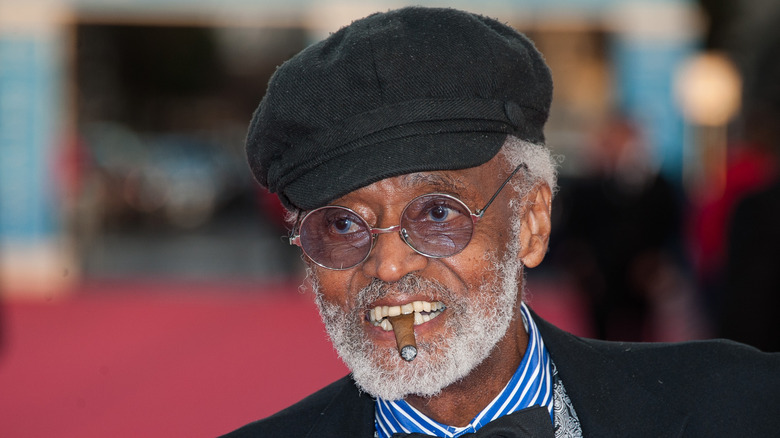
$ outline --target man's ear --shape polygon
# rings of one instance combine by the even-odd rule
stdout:
[[[529,203],[526,207],[523,218],[521,219],[520,240],[520,251],[519,256],[524,266],[532,268],[540,264],[546,254],[548,246],[551,229],[551,206],[552,194],[550,188],[545,184],[539,184],[527,195]]]

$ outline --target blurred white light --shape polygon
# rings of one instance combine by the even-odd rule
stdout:
[[[678,72],[675,83],[675,92],[684,116],[693,123],[706,126],[721,126],[725,124],[736,115],[740,107],[741,95],[741,77],[731,61],[723,55],[714,53],[705,53],[694,57],[684,64]]]

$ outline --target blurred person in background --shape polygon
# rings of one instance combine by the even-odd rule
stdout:
[[[726,275],[730,257],[727,253],[729,249],[729,228],[737,206],[741,200],[766,187],[777,177],[777,163],[766,136],[774,128],[765,119],[769,114],[762,110],[746,117],[746,138],[729,145],[728,160],[723,177],[723,181],[706,181],[698,195],[692,198],[692,207],[688,219],[688,237],[698,284],[709,323],[716,334],[720,332],[726,307],[726,296],[735,294],[725,289]]]
[[[718,309],[718,335],[752,345],[765,351],[780,351],[780,319],[776,316],[780,307],[780,179],[777,172],[780,149],[780,71],[780,34],[774,29],[774,35],[763,39],[764,46],[760,48],[746,85],[745,138],[756,156],[763,157],[760,164],[767,170],[762,183],[736,201],[733,213],[729,219],[725,255],[725,279],[721,305]]]
[[[616,343],[588,340],[563,332],[537,316],[525,302],[525,269],[540,265],[548,249],[556,168],[543,134],[552,98],[552,78],[544,59],[528,38],[496,20],[451,9],[405,8],[360,19],[300,53],[278,68],[252,121],[247,140],[248,160],[257,180],[280,198],[294,224],[290,243],[302,246],[316,300],[328,334],[352,373],[280,413],[231,432],[228,437],[532,436],[537,437],[614,436],[768,436],[780,429],[780,419],[774,414],[780,400],[780,355],[765,354],[744,345],[720,341],[673,344]]]
[[[561,179],[556,204],[558,215],[551,251],[552,262],[573,279],[578,289],[584,292],[593,317],[594,335],[600,339],[619,341],[667,340],[661,334],[665,327],[655,325],[657,302],[668,299],[670,293],[691,290],[680,281],[683,277],[678,249],[674,243],[680,239],[681,208],[675,189],[658,171],[651,158],[638,127],[625,115],[613,114],[599,126],[587,147],[584,176]]]

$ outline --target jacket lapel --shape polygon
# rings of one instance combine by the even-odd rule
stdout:
[[[584,436],[680,437],[683,433],[688,414],[679,409],[675,400],[670,400],[661,393],[661,387],[651,387],[637,383],[638,377],[636,370],[642,368],[630,354],[631,344],[605,342],[580,338],[563,331],[546,322],[531,311],[534,319],[576,411],[581,424]],[[654,417],[657,421],[646,421]]]
[[[320,414],[320,419],[312,427],[305,437],[309,438],[335,437],[374,438],[374,399],[367,394],[360,391],[352,379],[351,375],[341,378],[342,389],[331,400]],[[337,431],[337,435],[329,435],[324,431]]]
[[[605,342],[580,338],[563,331],[548,323],[531,311],[533,317],[574,406],[581,424],[584,436],[615,437],[678,437],[683,435],[688,414],[677,407],[676,401],[664,396],[660,388],[637,383],[636,369],[642,369],[641,364],[637,364],[629,352],[631,344]],[[374,436],[374,399],[358,389],[351,377],[342,378],[342,388],[321,412],[320,418],[306,436],[311,438],[329,436],[323,431],[338,431],[340,437],[370,438]],[[659,420],[648,422],[646,418],[656,418]]]

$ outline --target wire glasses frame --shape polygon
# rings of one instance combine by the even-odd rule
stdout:
[[[516,167],[482,208],[473,212],[459,199],[448,194],[432,193],[419,196],[410,201],[401,214],[400,224],[385,228],[373,228],[357,213],[346,207],[329,205],[309,211],[293,229],[288,244],[299,246],[307,257],[319,266],[334,270],[347,270],[360,264],[368,258],[379,234],[399,232],[401,239],[416,252],[429,258],[442,258],[456,255],[469,245],[476,224],[506,185],[521,168],[528,169],[524,162]]]

